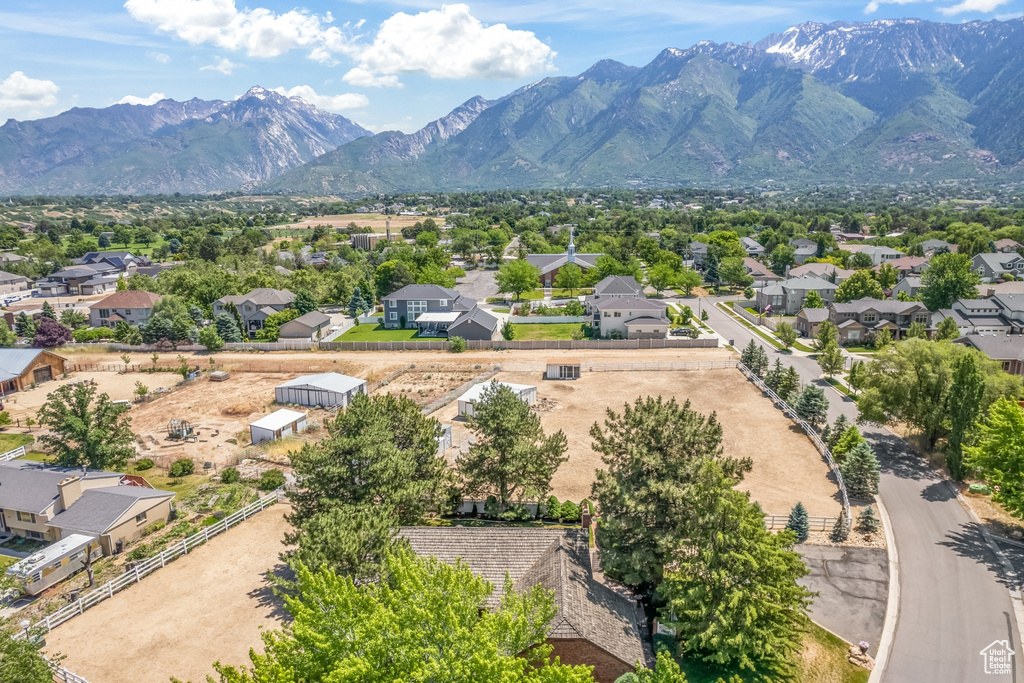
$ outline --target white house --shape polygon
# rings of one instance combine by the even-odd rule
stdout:
[[[487,387],[493,385],[498,385],[506,387],[513,391],[516,395],[530,405],[537,401],[537,386],[492,381],[488,383],[481,383],[472,387],[458,399],[458,414],[467,417],[473,416],[475,403],[483,398],[484,392]]]
[[[286,409],[280,409],[250,424],[251,443],[256,444],[267,441],[272,441],[305,431],[307,414],[302,412]]]
[[[358,393],[367,394],[365,380],[336,373],[320,373],[322,374],[300,376],[275,387],[275,399],[278,403],[308,406],[338,406],[344,409]]]

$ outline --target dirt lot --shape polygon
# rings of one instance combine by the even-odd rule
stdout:
[[[66,667],[89,680],[104,683],[166,683],[170,676],[197,683],[204,681],[214,661],[234,665],[247,664],[249,647],[261,647],[260,628],[278,628],[284,615],[271,593],[264,573],[282,566],[278,557],[283,548],[281,541],[288,526],[283,517],[288,507],[277,505],[234,528],[149,577],[64,624],[46,636],[47,651],[67,654]]]
[[[388,219],[393,230],[399,230],[403,227],[410,226],[422,221],[427,217],[423,216],[387,216],[375,213],[355,213],[349,214],[318,216],[309,218],[297,223],[268,227],[272,231],[276,229],[297,229],[312,228],[318,225],[328,225],[334,227],[346,227],[354,221],[359,227],[370,227],[384,232]]]
[[[181,376],[171,372],[121,374],[114,372],[75,372],[70,379],[56,379],[28,390],[12,394],[4,401],[4,406],[11,414],[12,418],[23,418],[27,415],[34,414],[45,402],[49,394],[60,386],[72,382],[91,380],[97,384],[98,392],[108,394],[112,400],[131,400],[134,396],[135,382],[140,381],[153,392],[160,388],[171,388],[181,381]]]
[[[828,479],[828,468],[810,441],[780,412],[735,370],[713,370],[696,372],[584,372],[579,381],[543,381],[539,373],[504,372],[495,377],[500,381],[537,385],[539,403],[546,403],[552,409],[539,412],[546,432],[562,429],[568,438],[570,459],[561,466],[552,481],[554,496],[578,501],[589,495],[595,471],[602,467],[600,456],[592,450],[589,430],[595,422],[603,423],[606,407],[621,412],[623,404],[644,395],[674,397],[681,403],[689,398],[693,408],[707,415],[716,410],[723,429],[723,445],[726,455],[752,457],[755,466],[738,487],[749,492],[769,514],[787,514],[795,503],[802,501],[812,516],[838,516],[840,510],[836,486]],[[440,421],[453,423],[453,445],[464,444],[469,434],[462,420],[453,420],[457,414],[457,401],[434,413]]]
[[[425,405],[464,384],[482,371],[462,370],[440,370],[407,371],[381,388],[380,390],[398,396],[405,396],[413,400],[420,405]]]

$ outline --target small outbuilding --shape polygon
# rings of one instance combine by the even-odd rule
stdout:
[[[302,405],[311,407],[316,406],[345,408],[357,394],[367,394],[367,384],[365,380],[336,373],[321,373],[321,374],[301,376],[275,387],[275,399],[278,403]]]
[[[280,409],[250,424],[251,443],[256,444],[279,439],[305,431],[307,414],[302,412],[286,409]]]
[[[547,361],[545,376],[546,379],[566,380],[574,380],[580,378],[581,368],[581,361],[577,359],[554,359]]]
[[[86,564],[86,551],[94,561],[103,554],[100,542],[94,535],[70,534],[41,550],[13,564],[7,569],[6,574],[18,581],[26,593],[34,596],[51,586],[83,570]]]
[[[458,399],[458,415],[470,417],[474,414],[473,408],[476,402],[482,399],[485,390],[488,386],[495,385],[504,386],[512,390],[515,394],[530,406],[537,401],[537,386],[492,381],[478,384],[472,387]]]
[[[279,329],[279,339],[318,340],[323,336],[322,330],[330,325],[331,317],[319,311],[312,311],[281,325]]]
[[[66,359],[50,351],[42,349],[28,349],[2,348],[0,352],[0,391],[4,394],[26,389],[33,384],[39,384],[64,375]]]

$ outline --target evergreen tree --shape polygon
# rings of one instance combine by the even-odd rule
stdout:
[[[764,381],[767,386],[778,394],[778,391],[784,376],[785,372],[780,359],[776,358],[775,362],[772,368],[765,374]]]
[[[797,543],[802,543],[807,540],[809,533],[809,520],[807,511],[802,502],[798,502],[792,509],[787,522],[786,528],[795,534]]]
[[[349,302],[348,309],[349,314],[352,318],[356,318],[366,309],[366,305],[363,299],[361,288],[357,286],[354,290]]]
[[[841,414],[836,419],[829,433],[829,437],[826,441],[830,450],[833,450],[838,442],[850,425],[848,420],[845,414]]]
[[[857,530],[863,533],[869,534],[877,531],[880,525],[880,523],[873,510],[873,506],[870,505],[858,515],[857,526]]]
[[[716,254],[708,253],[705,260],[704,269],[704,279],[709,283],[717,285],[719,282],[719,273],[718,269],[719,265],[719,259]]]
[[[318,309],[319,303],[312,293],[306,289],[301,289],[296,295],[292,303],[292,307],[298,311],[300,316]],[[359,300],[362,301],[361,295]]]
[[[226,342],[241,342],[243,340],[236,322],[230,314],[225,311],[216,316],[214,325],[219,336]]]
[[[51,320],[57,320],[56,314],[52,306],[48,301],[44,301],[42,306],[41,313],[41,317],[49,318]]]
[[[846,428],[834,442],[830,449],[834,457],[837,461],[841,461],[845,458],[846,454],[865,441],[856,425],[851,425]]]
[[[754,359],[757,351],[758,346],[752,338],[741,353],[741,362],[749,369],[753,372]]]
[[[120,273],[118,277],[116,284],[116,291],[123,291],[127,290],[127,283],[124,278],[123,273]]]
[[[765,347],[758,345],[753,357],[751,370],[759,377],[764,377],[768,369],[770,361],[764,348]]]
[[[507,341],[513,340],[515,336],[515,329],[510,320],[506,320],[501,329],[501,334],[503,339]]]
[[[946,451],[946,463],[951,477],[956,481],[961,481],[967,472],[964,462],[963,448],[981,413],[981,405],[985,387],[984,377],[978,368],[973,354],[964,354],[955,361],[953,367],[953,380],[948,396],[948,406],[950,417],[950,431]]]
[[[879,463],[873,451],[867,442],[861,442],[849,451],[840,466],[840,470],[849,493],[852,497],[864,499],[868,499],[878,492],[879,474]]]
[[[814,384],[807,386],[800,394],[794,406],[793,406],[799,416],[814,428],[826,420],[829,403],[822,389]]]
[[[839,517],[833,527],[830,533],[830,540],[834,543],[842,543],[846,541],[849,535],[849,531],[842,517]]]
[[[202,309],[193,303],[188,310],[189,317],[195,325],[201,327],[206,319]]]
[[[832,322],[825,320],[819,326],[818,332],[815,336],[815,350],[822,351],[831,343],[838,344],[838,328]]]
[[[781,379],[777,395],[788,404],[792,405],[796,399],[800,391],[800,378],[798,373],[794,367],[790,366]]]

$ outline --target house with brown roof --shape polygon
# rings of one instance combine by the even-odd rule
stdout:
[[[491,610],[500,604],[501,590],[507,576],[518,593],[539,585],[553,593],[557,613],[548,626],[547,644],[553,647],[552,656],[559,657],[563,664],[594,666],[593,677],[600,683],[612,683],[625,673],[634,671],[637,663],[652,667],[652,654],[646,642],[648,630],[638,598],[623,587],[616,587],[595,574],[591,560],[588,529],[421,527],[403,527],[400,533],[417,555],[434,557],[449,564],[461,559],[476,574],[490,581],[495,587],[485,606]]]
[[[162,299],[161,295],[150,292],[138,290],[120,290],[101,300],[89,305],[89,319],[91,327],[115,327],[118,322],[124,321],[133,326],[139,326],[145,324],[152,314],[154,305]]]
[[[1024,248],[1019,242],[1008,238],[1004,238],[994,242],[994,245],[997,252],[1006,253],[1015,253]]]
[[[222,297],[213,303],[213,311],[215,316],[227,311],[228,304],[233,304],[242,320],[244,328],[250,337],[263,327],[265,319],[275,313],[282,311],[290,306],[295,297],[294,292],[269,288],[257,288],[243,295],[231,295]]]
[[[911,256],[903,256],[885,262],[894,267],[898,273],[898,279],[902,279],[914,275],[920,275],[927,266],[930,259],[925,257]],[[876,273],[880,271],[882,265],[877,265],[873,269]]]
[[[754,287],[763,287],[769,284],[781,281],[783,278],[773,272],[766,266],[753,258],[745,257],[743,262],[747,275],[753,278],[754,282],[752,283]]]

